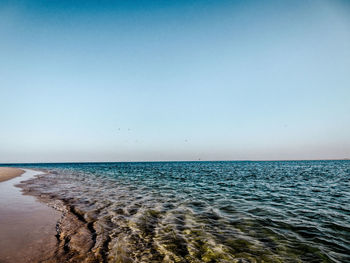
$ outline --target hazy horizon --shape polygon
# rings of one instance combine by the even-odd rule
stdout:
[[[163,1],[67,1],[16,0],[0,2],[0,120],[0,163],[145,161],[228,160],[286,160],[339,159],[350,158],[350,2],[341,0],[279,1],[223,1],[197,0],[169,2]]]
[[[342,159],[302,159],[274,160],[219,160],[163,160],[141,161],[85,161],[77,162],[79,161],[71,162],[24,162],[0,163],[0,165],[18,165],[25,164],[23,165],[48,164],[84,164],[95,163],[99,164],[108,163],[159,163],[186,162],[184,163],[189,162],[187,163],[194,162],[248,162],[306,162],[311,161],[309,162],[318,161],[350,161],[350,158],[344,158]]]

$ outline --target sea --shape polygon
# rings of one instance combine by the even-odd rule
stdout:
[[[166,162],[67,163],[43,164],[17,164],[12,166],[45,170],[49,173],[33,181],[31,187],[37,191],[54,199],[63,200],[82,214],[87,221],[94,221],[93,227],[99,227],[100,238],[105,249],[105,260],[112,262],[306,262],[350,262],[350,161],[346,160],[333,161],[256,161]]]

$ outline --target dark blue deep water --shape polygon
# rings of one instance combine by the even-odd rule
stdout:
[[[51,173],[36,180],[32,187],[55,198],[65,200],[83,212],[85,216],[99,225],[103,233],[100,238],[108,240],[108,258],[112,263],[128,259],[132,262],[350,262],[350,161],[289,161],[255,162],[245,162],[180,162],[48,164],[17,165],[50,170]]]

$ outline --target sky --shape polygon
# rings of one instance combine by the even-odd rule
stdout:
[[[157,0],[114,1],[46,0],[0,0],[0,163],[19,162],[144,161],[185,160],[266,160],[350,158],[350,2],[345,0],[266,1],[184,0],[175,1]]]

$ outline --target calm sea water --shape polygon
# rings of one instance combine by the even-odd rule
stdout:
[[[147,163],[95,163],[73,164],[45,164],[25,165],[29,167],[48,169],[53,173],[37,181],[35,187],[42,192],[67,201],[85,214],[85,218],[95,221],[103,231],[99,232],[107,244],[109,259],[129,259],[134,262],[350,262],[350,161],[318,161],[252,162],[169,162]]]

